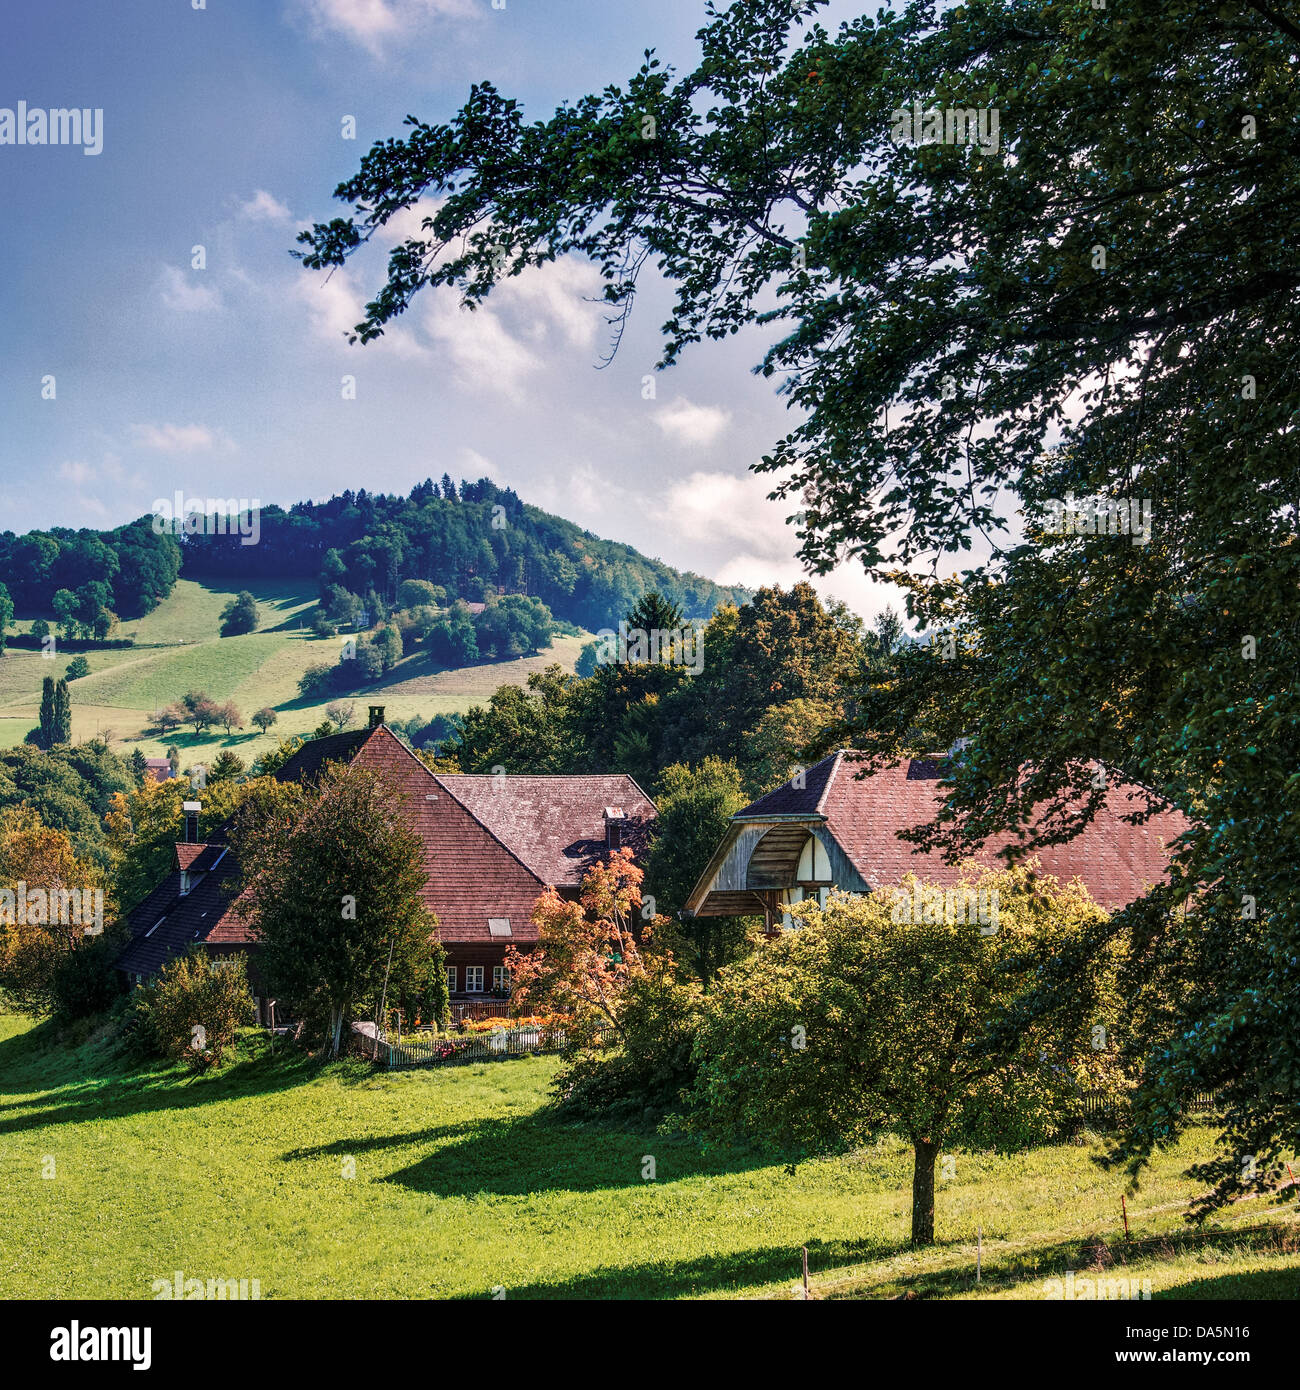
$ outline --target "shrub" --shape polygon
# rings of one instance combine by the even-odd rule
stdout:
[[[114,969],[114,963],[124,944],[118,935],[89,938],[78,944],[76,949],[65,953],[51,974],[50,995],[54,1014],[64,1022],[89,1017],[110,1008],[122,992],[120,980]]]
[[[621,1036],[619,1047],[604,1051],[584,1049],[572,1056],[552,1084],[565,1110],[581,1116],[638,1117],[648,1110],[662,1114],[677,1105],[683,1092],[693,1086],[696,1074],[692,1045],[702,1012],[702,993],[695,981],[681,983],[664,975],[637,980],[626,992],[620,1016]]]
[[[193,1070],[201,1071],[220,1064],[234,1041],[239,1028],[252,1022],[254,1006],[247,980],[246,963],[240,955],[216,960],[200,949],[196,948],[163,966],[144,1006],[157,1050],[168,1059],[185,1061]]]
[[[90,668],[86,657],[78,655],[68,665],[65,672],[66,679],[71,681],[85,677],[90,674]]]
[[[250,591],[241,591],[222,609],[220,633],[222,637],[247,633],[255,630],[260,620],[256,602]]]

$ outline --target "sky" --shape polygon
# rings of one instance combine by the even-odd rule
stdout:
[[[794,583],[801,575],[789,504],[768,501],[771,481],[748,470],[795,422],[771,383],[750,373],[766,343],[760,331],[690,349],[643,400],[642,381],[656,362],[669,295],[647,282],[613,364],[600,368],[609,334],[594,268],[574,257],[512,280],[473,315],[459,308],[454,291],[425,289],[386,337],[363,348],[344,339],[383,277],[382,245],[330,276],[305,270],[289,255],[299,229],[345,211],[330,195],[374,140],[401,135],[406,113],[436,122],[453,116],[475,80],[490,80],[535,116],[634,72],[646,47],[683,70],[693,65],[704,0],[492,0],[116,0],[112,5],[49,0],[7,10],[0,62],[0,109],[102,109],[99,154],[77,146],[0,144],[0,180],[8,215],[0,221],[0,530],[119,525],[176,493],[284,504],[358,487],[404,494],[427,476],[490,477],[530,502],[674,565],[731,584]],[[813,582],[870,618],[892,597],[851,567]]]

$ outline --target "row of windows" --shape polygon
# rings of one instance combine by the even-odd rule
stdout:
[[[465,977],[464,990],[468,993],[479,993],[484,991],[484,966],[466,966],[464,972]],[[499,965],[492,968],[492,987],[494,991],[508,991],[510,987],[509,970],[505,966]],[[454,966],[447,966],[448,989],[451,994],[457,992],[458,978],[458,968]]]

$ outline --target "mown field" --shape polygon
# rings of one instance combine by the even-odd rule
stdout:
[[[178,747],[186,764],[210,758],[229,746],[248,762],[286,736],[308,733],[323,721],[325,706],[335,698],[356,701],[358,719],[364,721],[367,702],[384,703],[389,720],[459,712],[487,699],[501,684],[525,682],[529,673],[555,661],[571,671],[586,637],[557,637],[551,648],[536,656],[457,669],[440,668],[420,653],[409,656],[379,682],[353,695],[308,701],[299,698],[297,681],[310,664],[337,660],[341,639],[316,639],[305,625],[316,598],[311,585],[253,580],[245,585],[258,601],[261,621],[257,632],[226,638],[219,637],[220,612],[238,589],[180,579],[170,597],[150,615],[121,625],[120,635],[135,638],[135,648],[85,652],[91,674],[71,683],[74,741],[109,733],[119,753],[139,746],[149,756],[161,756],[170,743]],[[0,747],[20,744],[37,721],[42,680],[47,674],[62,675],[72,654],[45,661],[38,652],[10,648],[0,663]],[[236,700],[247,726],[229,738],[219,729],[198,737],[186,728],[164,738],[147,733],[152,712],[193,689],[204,690],[219,701]],[[263,705],[276,709],[279,721],[265,737],[246,721]]]
[[[749,1154],[707,1155],[683,1137],[556,1122],[544,1106],[556,1059],[536,1058],[455,1068],[385,1073],[354,1062],[322,1065],[298,1054],[271,1055],[260,1035],[248,1034],[239,1060],[218,1074],[194,1079],[168,1066],[128,1069],[95,1037],[73,1049],[27,1019],[0,1015],[0,1297],[150,1297],[155,1278],[258,1278],[263,1297],[470,1298],[588,1298],[793,1297],[801,1246],[807,1245],[815,1297],[1043,1297],[1043,1281],[1071,1269],[1150,1278],[1155,1298],[1295,1298],[1300,1289],[1296,1228],[1277,1207],[1232,1211],[1205,1232],[1188,1234],[1177,1210],[1195,1190],[1181,1171],[1210,1148],[1211,1132],[1200,1127],[1161,1160],[1131,1207],[1136,1244],[1126,1251],[1119,1222],[1122,1179],[1093,1165],[1090,1145],[1060,1145],[1008,1159],[960,1153],[938,1196],[938,1245],[918,1256],[906,1248],[910,1156],[893,1140],[851,1156],[801,1164],[795,1170]],[[975,1286],[974,1234],[984,1226],[984,1280]]]

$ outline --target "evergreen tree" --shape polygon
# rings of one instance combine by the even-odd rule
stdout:
[[[53,677],[47,676],[43,681],[39,717],[38,736],[36,740],[40,747],[47,749],[53,746],[56,720],[55,709],[55,682]]]
[[[55,683],[53,701],[53,738],[55,743],[67,744],[71,742],[71,704],[67,681],[62,678]]]

